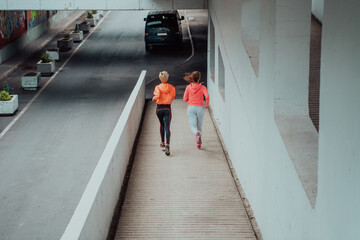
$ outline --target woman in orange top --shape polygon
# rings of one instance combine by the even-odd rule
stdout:
[[[156,113],[158,118],[160,122],[160,131],[161,141],[160,148],[164,151],[166,155],[170,155],[170,136],[171,134],[170,129],[171,115],[172,117],[171,110],[171,104],[174,99],[176,95],[174,86],[168,83],[169,74],[165,71],[159,72],[159,79],[161,80],[161,84],[160,84],[155,87],[153,101],[157,103],[157,108]],[[166,135],[166,145],[165,142],[164,135]]]
[[[186,88],[184,95],[183,100],[188,103],[187,113],[190,127],[191,130],[194,134],[196,138],[197,148],[200,149],[202,144],[201,136],[202,130],[202,126],[204,115],[204,95],[206,102],[206,108],[208,108],[209,102],[209,95],[206,87],[199,83],[201,76],[200,72],[196,71],[190,73],[186,73],[184,79],[189,82],[191,82]]]

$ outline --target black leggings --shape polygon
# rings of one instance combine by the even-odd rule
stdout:
[[[171,112],[171,105],[157,105],[157,108],[156,113],[158,118],[160,122],[160,128],[161,142],[163,143],[165,142],[164,137],[165,133],[166,135],[166,144],[170,144],[170,134],[171,136],[170,128],[170,124],[172,115]]]

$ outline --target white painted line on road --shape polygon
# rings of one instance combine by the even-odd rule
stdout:
[[[111,12],[109,10],[99,22],[88,35],[77,47],[70,56],[63,64],[53,75],[39,91],[21,111],[9,124],[1,133],[0,136],[0,141],[10,129],[19,119],[29,108],[31,105],[39,96],[46,88],[58,74],[60,72],[61,72],[66,65],[73,56],[80,48],[85,42],[92,34],[101,23],[106,16]]]
[[[181,64],[179,66],[185,63],[189,61],[194,55],[194,45],[192,35],[190,30],[190,26],[188,21],[187,12],[185,11],[184,10],[185,16],[186,21],[185,21],[187,25],[187,28],[190,40],[192,48],[192,52],[190,57],[187,59]],[[179,67],[178,66],[176,67],[175,68]]]
[[[192,49],[192,53],[191,54],[186,60],[179,64],[167,71],[170,72],[186,63],[187,62],[194,56],[194,45],[192,37],[188,20],[186,11],[184,9],[185,21],[187,25],[187,28],[190,41]],[[150,80],[150,81],[146,83],[146,85],[158,79],[158,77],[154,77],[156,78]]]

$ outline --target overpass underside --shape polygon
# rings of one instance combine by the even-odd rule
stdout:
[[[208,9],[208,0],[119,0],[104,0],[100,1],[96,0],[2,0],[0,3],[0,10],[90,10],[125,10],[164,9],[162,10],[171,9]]]

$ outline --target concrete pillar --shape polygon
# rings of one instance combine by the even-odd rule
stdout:
[[[281,115],[308,115],[308,96],[309,74],[310,33],[311,13],[311,0],[276,0],[276,39],[275,50],[276,72],[275,81],[276,87],[275,92],[276,114]]]
[[[345,0],[340,2],[336,0],[326,0],[324,9],[323,28],[321,74],[320,103],[319,155],[319,174],[318,195],[316,208],[317,218],[317,239],[335,240],[340,239],[359,239],[360,233],[359,227],[360,223],[360,190],[359,186],[360,178],[360,98],[360,30],[359,26],[360,18],[360,1]]]
[[[245,47],[253,68],[256,75],[258,75],[259,55],[260,23],[261,0],[242,0],[241,3],[241,23],[240,21],[241,27],[241,39]]]

